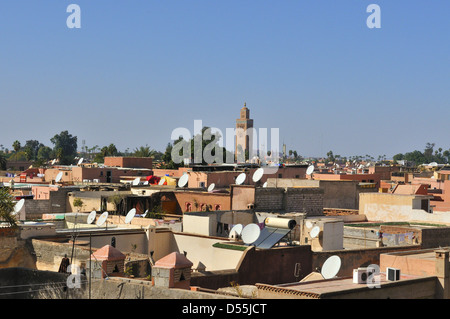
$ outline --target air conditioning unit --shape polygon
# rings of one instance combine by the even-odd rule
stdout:
[[[386,269],[386,276],[387,280],[392,281],[396,281],[400,280],[400,269],[388,267]]]
[[[371,267],[360,267],[358,268],[353,270],[353,283],[362,284],[364,284],[368,282],[369,277],[375,273],[375,269]]]

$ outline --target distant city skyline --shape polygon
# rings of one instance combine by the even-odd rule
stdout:
[[[53,2],[49,0],[35,1],[5,2],[0,11],[0,39],[5,46],[0,52],[0,103],[2,112],[0,144],[11,150],[13,141],[35,140],[52,147],[50,139],[64,130],[77,137],[79,151],[84,139],[87,147],[114,145],[122,152],[147,145],[162,152],[171,140],[171,132],[180,126],[193,130],[194,120],[201,120],[205,126],[216,127],[223,131],[233,127],[244,102],[250,110],[255,128],[279,128],[280,144],[304,157],[325,157],[328,151],[344,156],[385,155],[389,158],[396,154],[425,149],[426,142],[435,143],[436,148],[450,149],[448,119],[450,115],[450,46],[446,32],[450,27],[448,2],[404,1],[302,1],[219,1],[196,0],[164,2],[150,1],[93,1],[81,0]],[[365,22],[370,14],[365,9],[375,2],[381,9],[381,29],[370,29]],[[81,7],[81,28],[69,29],[65,22],[70,14],[67,9],[72,2]]]

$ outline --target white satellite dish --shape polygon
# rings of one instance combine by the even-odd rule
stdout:
[[[161,178],[158,184],[159,185],[163,185],[165,182],[165,178]]]
[[[56,163],[56,159],[54,159],[51,161],[51,165],[54,165]]]
[[[237,185],[241,185],[245,182],[246,176],[246,174],[245,173],[241,173],[236,179],[236,183]]]
[[[311,175],[313,173],[314,169],[314,165],[309,165],[311,166],[308,166],[306,173],[307,175]]]
[[[96,223],[96,225],[100,227],[101,226],[105,223],[108,217],[108,212],[105,212],[101,214],[101,215],[98,219]]]
[[[189,175],[185,174],[183,175],[182,175],[178,181],[178,187],[185,187],[188,182],[189,178]]]
[[[242,233],[243,229],[243,225],[241,224],[237,224],[234,226],[233,227],[230,232],[230,236],[233,232],[239,237],[240,237]],[[233,238],[235,238],[234,236]],[[231,236],[230,237],[231,239]]]
[[[259,237],[261,231],[259,226],[256,224],[247,224],[243,229],[241,233],[241,237],[244,243],[247,244],[251,244],[256,241]]]
[[[265,188],[269,185],[268,184],[266,181],[263,185],[264,189]]]
[[[145,181],[144,180],[143,185],[149,185],[149,181]]]
[[[140,181],[140,177],[135,178],[132,182],[132,185],[135,186],[139,185]]]
[[[306,223],[305,224],[308,229],[310,229],[314,226],[313,225],[310,221],[306,221]]]
[[[14,209],[12,214],[15,215],[19,213],[23,207],[25,202],[25,201],[23,198],[21,199],[15,204]]]
[[[257,183],[256,182],[260,181],[264,174],[264,169],[262,168],[258,168],[254,173],[252,177],[253,181],[253,182]]]
[[[78,165],[82,164],[82,163],[84,159],[82,158],[80,158],[77,164]]]
[[[96,217],[96,211],[92,211],[88,216],[87,221],[88,224],[92,224]]]
[[[326,279],[330,279],[335,277],[339,271],[341,266],[341,260],[339,256],[335,255],[333,255],[326,260],[323,265],[321,271],[322,276]]]
[[[212,189],[213,191],[215,187],[215,183],[211,183],[213,184],[210,184],[208,188],[208,192],[212,192]]]
[[[126,224],[130,224],[132,219],[134,218],[136,213],[136,209],[134,208],[132,208],[128,213],[126,216],[125,221]]]
[[[56,177],[55,180],[56,183],[60,182],[62,178],[63,174],[63,172],[59,172]]]
[[[315,226],[315,228],[314,226],[310,232],[310,234],[311,238],[315,238],[319,235],[320,231],[320,227],[319,226]]]
[[[146,217],[148,213],[148,209],[144,212],[143,217]]]

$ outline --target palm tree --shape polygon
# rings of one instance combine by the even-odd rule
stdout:
[[[148,145],[144,146],[140,146],[140,147],[135,149],[134,152],[134,156],[139,157],[150,157],[154,156],[155,152],[155,151],[151,149]]]

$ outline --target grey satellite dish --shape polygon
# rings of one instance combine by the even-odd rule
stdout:
[[[101,226],[105,223],[108,217],[108,212],[105,212],[101,214],[101,215],[98,219],[96,223],[96,225],[100,227]]]
[[[256,183],[260,181],[264,174],[264,169],[262,168],[258,168],[254,173],[252,177],[253,181],[254,182]]]
[[[341,260],[339,256],[335,255],[333,255],[326,260],[323,265],[321,271],[322,276],[326,279],[330,279],[335,277],[339,271],[341,266]]]
[[[183,176],[182,175],[178,181],[178,187],[185,187],[187,184],[189,179],[189,175],[185,174]]]
[[[77,164],[77,165],[81,165],[84,159],[82,158],[80,158]]]
[[[243,227],[243,225],[241,224],[237,224],[234,226],[233,227],[230,232],[230,237],[231,239],[231,234],[234,232],[238,238],[239,237],[240,237],[242,233]],[[232,237],[235,238],[237,237]]]
[[[140,182],[140,178],[138,177],[136,178],[132,181],[132,185],[135,186],[139,185]]]
[[[265,188],[269,185],[268,184],[266,181],[263,185],[263,188]]]
[[[87,218],[87,222],[88,224],[92,224],[96,217],[96,211],[92,211],[88,216]]]
[[[310,234],[311,238],[315,238],[319,235],[320,231],[320,227],[319,226],[315,226],[315,228],[314,226],[310,232]]]
[[[212,192],[214,190],[215,186],[215,184],[213,183],[211,184],[210,184],[208,188],[208,192]]]
[[[23,199],[21,199],[15,204],[14,209],[12,214],[15,215],[19,213],[23,207],[24,205],[25,200]]]
[[[309,165],[311,166],[308,166],[306,173],[307,175],[311,175],[313,173],[314,169],[314,165]]]
[[[132,219],[134,218],[136,213],[136,209],[134,208],[132,208],[128,213],[126,216],[125,221],[126,224],[130,224]]]
[[[245,182],[246,176],[246,174],[245,173],[241,173],[236,179],[236,183],[237,185],[241,185]]]
[[[165,178],[161,178],[158,184],[159,185],[163,185],[165,181]]]
[[[63,174],[63,172],[59,172],[56,177],[55,180],[56,183],[59,183],[61,181]]]
[[[247,224],[243,229],[241,233],[241,237],[244,243],[247,244],[251,244],[255,242],[258,239],[261,232],[260,227],[256,224]]]

